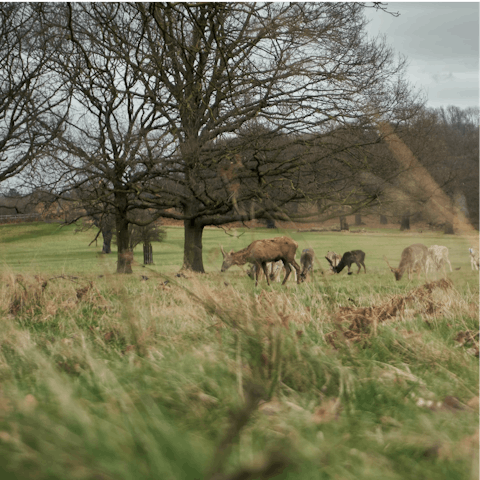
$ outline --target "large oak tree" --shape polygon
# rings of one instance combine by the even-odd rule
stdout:
[[[54,70],[72,89],[76,111],[72,111],[68,127],[58,142],[55,171],[64,173],[56,184],[57,191],[81,190],[91,204],[109,204],[115,213],[119,253],[119,271],[130,272],[127,241],[130,212],[140,208],[155,209],[156,215],[183,220],[185,231],[184,267],[203,272],[202,237],[204,227],[255,218],[287,218],[286,205],[322,199],[328,209],[333,204],[364,204],[377,196],[351,186],[367,166],[360,152],[368,144],[381,141],[381,136],[367,137],[361,132],[372,129],[378,119],[396,126],[415,110],[409,87],[403,79],[405,62],[396,58],[383,40],[365,37],[364,4],[352,3],[195,3],[77,4],[56,6],[54,21],[63,40]]]
[[[137,27],[137,34],[126,39],[122,33],[127,25],[109,21],[104,23],[118,39],[117,51],[144,82],[145,94],[152,101],[175,145],[174,155],[159,175],[158,208],[163,208],[162,214],[184,220],[185,232],[184,267],[202,271],[202,231],[205,226],[264,216],[279,210],[268,190],[279,191],[278,184],[282,184],[283,200],[293,201],[321,195],[330,179],[324,176],[321,188],[305,188],[305,174],[319,170],[318,163],[341,152],[361,148],[357,135],[341,135],[342,142],[331,141],[332,133],[372,125],[374,119],[396,123],[412,110],[409,88],[402,78],[404,63],[395,59],[391,50],[380,40],[369,40],[365,35],[364,5],[347,3],[224,3],[207,4],[171,3],[152,3],[125,7]],[[216,173],[229,187],[222,198],[218,194],[218,182],[212,178]],[[223,156],[218,154],[218,147],[234,137],[235,150],[225,148]],[[250,181],[251,189],[238,187],[243,176],[257,181]],[[257,201],[249,201],[250,209],[239,209],[239,203],[247,203],[254,195]],[[274,143],[270,140],[273,133],[284,139]],[[349,175],[362,166],[350,164]],[[226,170],[222,165],[228,158],[232,163]],[[240,136],[241,129],[249,129],[249,135]],[[175,212],[167,211],[174,203],[177,207]],[[342,164],[347,169],[349,164],[343,160]]]

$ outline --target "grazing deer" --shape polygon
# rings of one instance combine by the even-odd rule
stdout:
[[[333,268],[337,266],[340,262],[341,260],[341,256],[337,254],[337,253],[333,251],[329,251],[325,257],[330,264],[330,269],[334,274]]]
[[[361,250],[352,250],[354,251],[345,252],[342,257],[339,263],[335,267],[329,257],[325,257],[330,264],[334,273],[339,273],[347,266],[349,276],[352,272],[350,270],[352,263],[355,263],[358,267],[357,275],[360,271],[362,265],[366,274],[366,268],[364,263],[365,257],[365,253]]]
[[[255,280],[255,286],[257,286],[260,268],[262,268],[267,280],[267,284],[270,285],[269,277],[266,264],[269,262],[274,262],[282,260],[285,267],[286,273],[282,286],[286,283],[291,272],[291,265],[295,268],[297,275],[297,283],[299,283],[300,268],[295,259],[296,251],[298,247],[298,243],[288,237],[276,237],[272,239],[254,241],[247,247],[237,252],[232,251],[228,253],[225,252],[222,246],[220,246],[224,260],[221,268],[221,272],[225,271],[233,265],[241,266],[248,262],[256,265]]]
[[[411,274],[415,271],[417,271],[417,278],[419,278],[422,269],[427,277],[426,264],[428,253],[428,248],[422,244],[418,243],[409,246],[404,249],[402,253],[400,263],[398,268],[391,267],[385,255],[384,258],[390,269],[394,274],[397,281],[401,279],[405,271],[407,271],[409,280],[411,278]]]
[[[470,258],[471,262],[471,266],[472,270],[477,270],[478,272],[480,265],[479,252],[476,250],[472,248],[469,248]]]
[[[314,251],[311,247],[303,250],[301,256],[300,263],[302,270],[300,274],[300,282],[306,281],[310,269],[313,273],[313,268],[315,257]]]
[[[451,273],[453,270],[451,264],[448,257],[450,252],[446,246],[432,245],[428,249],[426,264],[426,270],[427,274],[431,269],[437,271],[443,267],[444,275],[446,277],[446,268],[445,264],[448,263]]]

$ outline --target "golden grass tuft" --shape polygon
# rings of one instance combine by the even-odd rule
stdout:
[[[429,325],[429,319],[466,315],[471,315],[472,310],[471,305],[455,289],[450,279],[440,279],[417,287],[402,295],[398,294],[393,295],[381,304],[364,307],[339,307],[334,316],[334,320],[338,329],[325,335],[326,342],[337,348],[336,339],[342,337],[351,341],[360,341],[372,333],[376,336],[378,325],[387,321],[399,320],[403,321],[407,314],[410,318],[420,314]],[[478,342],[475,340],[475,345],[478,353]]]

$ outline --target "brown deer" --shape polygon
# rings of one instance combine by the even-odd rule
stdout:
[[[418,244],[413,244],[405,248],[402,253],[399,267],[395,269],[391,267],[385,255],[384,258],[390,269],[394,274],[397,281],[401,279],[406,270],[407,271],[409,280],[411,278],[411,274],[417,270],[417,278],[419,278],[422,269],[427,277],[426,266],[428,253],[428,249],[424,244],[416,243]]]
[[[267,262],[274,262],[282,260],[285,267],[286,273],[282,286],[286,283],[291,272],[291,265],[295,268],[297,275],[297,283],[300,283],[300,267],[295,260],[296,251],[298,247],[298,243],[288,237],[276,237],[272,239],[258,240],[253,242],[247,247],[237,252],[232,251],[228,253],[225,252],[222,246],[220,246],[222,254],[224,259],[221,268],[221,272],[225,271],[233,265],[241,266],[248,262],[256,265],[255,280],[255,286],[257,286],[259,273],[261,267],[267,280],[267,284],[270,285],[269,277],[267,269]]]
[[[300,280],[301,282],[305,281],[310,270],[313,272],[313,268],[315,257],[314,251],[311,247],[303,250],[301,255],[300,262],[301,267]]]

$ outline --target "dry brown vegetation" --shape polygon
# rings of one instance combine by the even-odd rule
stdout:
[[[408,316],[421,314],[426,322],[431,318],[446,314],[448,309],[458,314],[458,295],[454,295],[452,282],[447,279],[441,279],[423,285],[401,295],[394,295],[379,305],[374,305],[366,307],[340,307],[335,315],[335,321],[344,337],[350,339],[358,339],[364,334],[376,333],[378,324],[389,320],[405,318],[406,308],[410,307]],[[337,332],[333,332],[327,340],[331,343]],[[453,300],[457,296],[457,303]],[[343,326],[348,323],[348,328]]]

